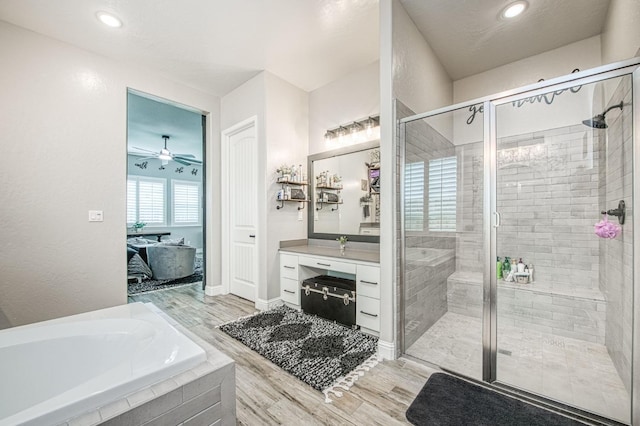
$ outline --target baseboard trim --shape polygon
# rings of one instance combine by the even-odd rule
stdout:
[[[380,340],[378,342],[378,351],[379,359],[396,360],[395,345],[393,342],[388,342]]]
[[[217,285],[219,286],[206,286],[205,289],[205,294],[208,296],[215,296],[223,294],[223,289],[222,285]]]
[[[282,300],[278,297],[279,298],[269,299],[270,300],[258,299],[256,300],[255,305],[256,309],[260,310],[261,311],[268,310],[282,304]]]

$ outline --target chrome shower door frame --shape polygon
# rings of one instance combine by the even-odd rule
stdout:
[[[498,211],[497,206],[497,130],[496,107],[519,99],[532,97],[553,91],[557,91],[627,75],[632,75],[633,122],[633,148],[633,196],[632,213],[640,210],[640,96],[633,91],[640,91],[640,57],[575,73],[492,95],[418,114],[398,120],[400,136],[400,238],[401,288],[404,292],[405,261],[404,250],[404,198],[405,130],[408,123],[480,104],[484,109],[483,119],[484,130],[483,235],[484,248],[482,350],[483,354],[482,367],[483,382],[530,400],[596,421],[606,421],[606,419],[560,402],[511,387],[497,382],[497,277],[496,272]],[[634,223],[633,242],[633,299],[633,321],[631,415],[632,425],[640,425],[640,292],[634,289],[640,282],[640,227]],[[404,295],[400,295],[400,319],[404,322]],[[401,327],[401,348],[404,353],[404,323]]]
[[[494,97],[484,109],[490,113],[485,115],[486,125],[489,129],[489,138],[485,140],[485,152],[489,157],[484,164],[491,169],[484,172],[490,176],[484,187],[489,193],[489,208],[485,210],[485,223],[492,223],[488,228],[490,235],[485,241],[485,260],[489,263],[485,270],[489,270],[489,280],[485,279],[485,295],[489,292],[489,300],[485,302],[486,308],[490,310],[489,325],[482,324],[490,329],[489,335],[483,335],[483,348],[490,361],[483,359],[485,372],[484,379],[498,387],[532,400],[543,403],[597,422],[604,422],[608,419],[549,398],[540,398],[540,396],[498,381],[497,376],[497,341],[498,337],[497,322],[497,284],[496,263],[490,260],[497,258],[497,223],[492,221],[499,215],[497,207],[497,107],[524,99],[531,98],[554,92],[558,92],[580,86],[624,76],[633,76],[632,88],[640,88],[640,57],[633,60],[585,71],[584,75],[574,78],[578,73],[566,76],[555,81],[543,82],[531,88],[502,96]],[[640,375],[638,371],[640,367],[640,333],[640,306],[640,292],[634,291],[633,321],[632,368],[631,417],[633,425],[640,425]],[[638,96],[632,96],[634,104],[633,137],[633,151],[636,162],[633,166],[634,187],[633,192],[634,209],[637,208],[639,183],[637,173],[639,145],[638,136]],[[637,227],[634,222],[633,266],[640,264],[636,248],[640,241]],[[634,267],[634,288],[640,281],[638,275],[640,267]]]

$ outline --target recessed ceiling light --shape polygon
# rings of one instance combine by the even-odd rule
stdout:
[[[118,18],[112,14],[111,14],[107,12],[101,11],[96,13],[97,18],[104,24],[110,27],[114,28],[118,28],[122,26],[122,21]]]
[[[505,19],[513,18],[519,15],[527,9],[528,5],[527,1],[522,0],[521,1],[517,1],[510,4],[505,7],[502,11],[500,16]]]

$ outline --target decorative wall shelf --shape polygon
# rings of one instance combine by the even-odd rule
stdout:
[[[317,185],[315,189],[318,193],[316,197],[316,211],[322,210],[324,204],[331,204],[336,206],[331,208],[331,211],[335,211],[339,209],[339,205],[342,204],[342,200],[340,200],[338,195],[343,188],[342,186]],[[332,201],[326,200],[321,196],[324,191],[333,195],[336,195],[337,201]]]
[[[307,186],[308,182],[298,181],[282,180],[278,179],[277,183],[281,185],[282,192],[283,198],[276,199],[280,204],[275,207],[279,210],[284,208],[285,202],[293,202],[300,203],[297,209],[302,211],[305,207],[305,205],[310,201],[306,198],[308,194],[305,194],[305,199],[295,198],[289,198],[287,195],[288,187],[294,187],[301,188]]]

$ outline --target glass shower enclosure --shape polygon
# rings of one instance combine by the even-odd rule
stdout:
[[[637,207],[640,187],[634,168],[640,164],[640,140],[636,128],[640,101],[633,94],[640,86],[639,59],[574,74],[472,102],[417,115],[398,103],[401,158],[401,290],[402,345],[405,355],[435,365],[443,369],[591,419],[639,424],[639,405],[632,400],[634,385],[634,334],[637,308],[633,284],[639,282],[639,256],[634,252],[640,232],[634,230],[634,211]]]

